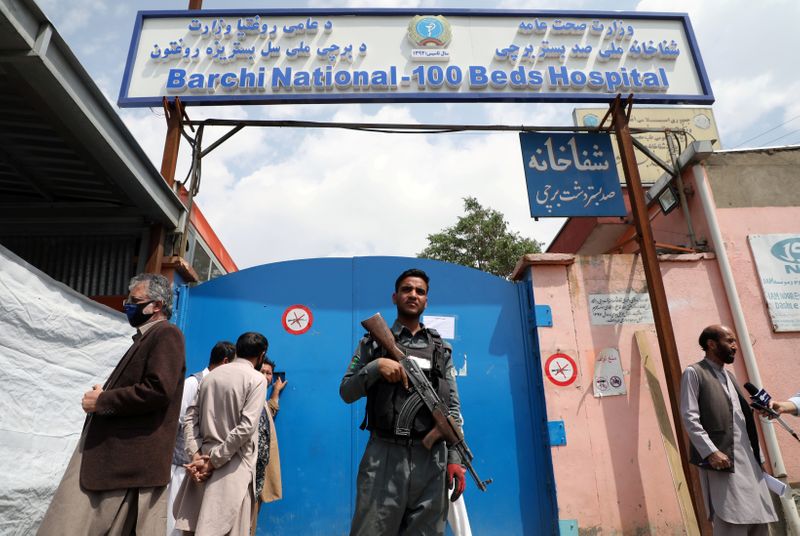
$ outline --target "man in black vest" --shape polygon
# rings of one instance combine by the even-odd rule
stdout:
[[[361,427],[370,430],[370,438],[360,465],[357,480],[357,500],[350,536],[443,535],[448,508],[447,486],[454,480],[458,492],[463,492],[465,485],[465,471],[458,453],[441,442],[428,451],[422,444],[422,439],[433,426],[432,414],[423,406],[407,425],[411,436],[399,435],[398,419],[410,395],[403,367],[395,360],[385,357],[386,353],[371,337],[365,336],[360,343],[340,384],[340,395],[347,404],[367,396],[367,414]],[[397,278],[392,299],[397,308],[397,317],[391,329],[399,348],[417,360],[456,422],[461,425],[460,406],[451,356],[452,350],[433,329],[426,328],[419,320],[427,304],[429,278],[422,270],[411,269],[404,272]]]
[[[729,327],[713,325],[704,329],[698,341],[705,354],[704,359],[688,367],[683,373],[681,385],[681,412],[690,443],[690,462],[701,467],[700,474],[706,508],[714,529],[714,535],[727,535],[768,536],[768,523],[778,521],[763,474],[762,462],[753,414],[746,399],[740,392],[736,378],[723,367],[733,363],[737,349],[737,339]]]

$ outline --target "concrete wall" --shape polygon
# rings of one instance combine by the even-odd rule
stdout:
[[[638,533],[649,530],[661,534],[682,533],[682,521],[649,389],[642,373],[642,362],[633,336],[636,330],[647,329],[651,349],[657,360],[662,389],[667,399],[655,330],[651,324],[604,326],[591,325],[587,295],[597,293],[647,292],[639,258],[631,254],[639,248],[633,239],[625,244],[623,255],[574,257],[573,264],[564,264],[564,255],[527,256],[523,261],[531,267],[536,303],[552,305],[554,327],[539,329],[543,362],[556,351],[570,355],[579,363],[578,381],[567,387],[559,387],[544,379],[549,420],[565,420],[567,446],[552,448],[561,519],[576,519],[583,534]],[[800,234],[800,148],[794,148],[715,153],[703,163],[717,208],[716,215],[764,385],[774,398],[785,399],[800,390],[800,332],[774,333],[747,236],[753,234]],[[651,214],[655,242],[689,247],[688,222],[692,223],[700,247],[707,247],[710,253],[661,257],[661,268],[683,369],[703,356],[696,339],[704,326],[715,323],[734,324],[712,241],[709,222],[700,202],[692,169],[683,172],[690,218],[677,209],[667,215]],[[594,359],[601,348],[618,347],[629,393],[624,396],[596,399],[592,393]],[[776,430],[790,485],[800,488],[800,444],[780,428]],[[749,380],[740,355],[733,367],[740,385]],[[799,429],[800,418],[786,417]]]
[[[764,388],[775,398],[784,400],[800,390],[800,332],[774,333],[751,250],[747,241],[747,234],[778,234],[787,233],[800,234],[800,207],[748,208],[746,218],[741,217],[741,209],[718,209],[717,214],[733,272],[738,295],[741,302]],[[775,427],[787,472],[788,481],[796,488],[800,486],[800,444],[781,428]],[[800,430],[800,419],[788,416],[787,423]]]
[[[784,400],[800,390],[800,377],[797,354],[800,350],[800,332],[778,333],[773,332],[766,303],[747,236],[754,234],[800,234],[800,147],[739,152],[717,152],[703,163],[712,192],[716,216],[734,276],[735,283],[764,385],[773,397]],[[688,200],[691,217],[698,238],[708,242],[709,249],[713,252],[707,220],[700,203],[693,174],[690,168],[682,174],[689,191]],[[800,444],[779,428],[777,434],[787,472],[787,479],[795,487],[800,487]],[[686,221],[679,209],[653,222],[656,237],[678,236],[686,232]],[[800,427],[800,418],[793,422]],[[723,291],[720,286],[717,290],[721,295]]]
[[[545,379],[548,420],[564,420],[568,444],[552,449],[560,519],[576,519],[582,534],[638,534],[642,533],[683,534],[683,523],[651,395],[634,335],[637,330],[646,330],[664,398],[668,400],[654,326],[649,324],[592,325],[588,304],[589,294],[646,293],[646,284],[639,257],[634,255],[577,256],[571,265],[552,265],[555,255],[529,256],[536,302],[552,306],[553,328],[539,328],[542,362],[554,353],[567,353],[578,363],[578,380],[570,386],[560,387]],[[715,258],[712,254],[661,256],[662,270],[683,369],[703,356],[696,340],[702,328],[711,323],[732,323]],[[600,350],[610,347],[619,349],[628,395],[597,398],[593,396],[594,361]],[[743,365],[737,361],[733,369],[741,383],[747,380]]]
[[[718,208],[757,207],[800,207],[800,147],[785,148],[766,149],[743,152],[722,152],[714,154],[704,163]]]

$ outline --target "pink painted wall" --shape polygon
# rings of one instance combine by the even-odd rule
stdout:
[[[567,353],[579,363],[578,381],[567,387],[559,387],[545,379],[548,419],[565,421],[568,445],[552,449],[560,519],[577,519],[580,529],[600,528],[605,532],[650,530],[668,534],[682,532],[683,525],[653,405],[634,337],[636,330],[647,329],[651,350],[658,359],[658,372],[665,399],[667,395],[654,325],[592,326],[588,306],[588,295],[647,291],[639,257],[631,254],[576,257],[572,265],[552,264],[559,255],[529,256],[536,302],[552,306],[554,327],[539,329],[542,362],[554,353]],[[729,202],[740,203],[739,207],[715,209],[764,385],[775,398],[785,399],[800,390],[799,357],[800,333],[774,333],[747,238],[751,234],[797,234],[800,230],[800,206],[747,206],[748,193],[725,192]],[[661,268],[683,369],[703,356],[696,339],[706,325],[720,323],[734,326],[710,235],[691,171],[683,175],[689,191],[688,204],[698,241],[706,241],[712,253],[661,256]],[[619,349],[628,391],[627,395],[600,399],[593,396],[592,385],[595,355],[606,346]],[[667,216],[659,215],[653,221],[656,241],[686,245],[686,219],[678,209]],[[800,445],[781,429],[777,433],[790,484],[800,485]],[[741,385],[749,379],[740,355],[732,368]],[[737,180],[724,181],[724,171],[718,166],[714,187],[736,188]],[[793,421],[800,428],[800,418]]]
[[[754,234],[800,234],[800,206],[776,206],[795,203],[797,195],[790,185],[797,184],[796,150],[768,156],[758,154],[753,156],[757,162],[744,161],[745,155],[720,155],[708,168],[712,189],[725,195],[725,204],[739,205],[735,208],[716,208],[716,215],[723,238],[764,387],[777,399],[785,399],[800,391],[800,375],[798,368],[800,349],[800,332],[774,333],[747,236]],[[708,225],[698,196],[692,169],[683,172],[683,180],[689,191],[688,200],[692,222],[698,239],[706,241],[713,252]],[[787,473],[787,480],[796,487],[800,485],[800,444],[778,427],[777,434]],[[687,230],[686,221],[679,209],[664,217],[657,217],[653,222],[656,240],[672,240],[676,243],[685,238]],[[743,177],[759,176],[765,172],[774,180],[783,180],[784,189],[778,189],[764,178],[764,189],[758,188],[761,183],[740,185]],[[742,383],[748,381],[743,368],[738,376]],[[714,289],[724,300],[724,291],[721,284]],[[749,206],[756,202],[774,206]],[[800,418],[793,422],[800,428]],[[787,417],[791,425],[793,417]]]
[[[764,387],[773,397],[784,400],[800,390],[800,332],[782,333],[773,332],[766,304],[752,254],[746,237],[751,234],[800,234],[800,207],[747,208],[747,218],[741,217],[742,209],[718,209],[717,214],[733,272],[738,295],[741,302]],[[800,444],[781,428],[775,427],[787,473],[788,481],[794,485],[800,484]],[[800,418],[786,417],[789,425],[800,429]]]
[[[566,353],[578,361],[579,379],[568,387],[559,387],[545,379],[545,394],[549,420],[564,420],[568,445],[552,449],[560,519],[577,519],[580,529],[601,528],[604,533],[654,531],[660,534],[683,534],[683,524],[651,396],[634,336],[637,330],[647,330],[650,347],[655,358],[663,394],[667,398],[655,329],[652,324],[592,325],[588,304],[588,294],[646,293],[646,283],[638,256],[630,255],[578,256],[572,265],[550,265],[546,253],[531,265],[536,303],[552,306],[553,328],[539,328],[542,362],[554,353]],[[730,324],[731,320],[715,257],[707,255],[661,256],[662,271],[683,368],[703,357],[696,340],[705,325],[721,322]],[[592,386],[595,355],[608,346],[619,349],[628,395],[594,398]],[[736,362],[734,372],[742,382],[747,381],[743,366]]]

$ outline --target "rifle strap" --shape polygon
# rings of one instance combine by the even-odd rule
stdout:
[[[371,361],[379,357],[382,357],[385,350],[381,347],[375,344],[375,342],[370,333],[365,333],[364,337],[369,346],[378,346],[372,350],[372,357]],[[359,427],[362,431],[367,428],[368,420],[368,416],[371,411],[373,402],[371,397],[368,396],[364,415],[362,422]]]

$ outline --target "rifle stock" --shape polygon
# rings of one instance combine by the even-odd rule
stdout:
[[[361,322],[362,326],[366,329],[378,344],[384,348],[388,352],[389,356],[397,361],[401,361],[407,356],[396,346],[394,336],[389,327],[380,313],[376,314]]]

